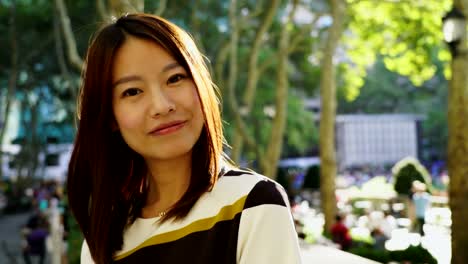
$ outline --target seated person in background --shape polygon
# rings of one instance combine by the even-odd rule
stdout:
[[[384,211],[384,218],[379,228],[383,233],[386,237],[390,238],[392,237],[392,233],[397,227],[397,222],[395,218],[391,213],[390,211]]]
[[[335,218],[336,222],[332,225],[331,229],[332,241],[340,245],[340,249],[346,251],[351,247],[352,241],[349,231],[349,229],[344,225],[343,220],[343,216],[338,214]]]
[[[385,242],[389,239],[380,228],[376,228],[371,231],[371,235],[374,240],[374,248],[380,250],[384,250],[385,248]]]
[[[36,215],[32,221],[28,221],[27,228],[28,230],[24,232],[26,244],[23,250],[23,257],[26,264],[31,264],[31,256],[39,256],[39,263],[43,264],[45,259],[46,253],[46,239],[49,233],[48,228],[48,223],[45,217],[41,215]]]
[[[417,222],[416,223],[417,230],[421,236],[424,236],[424,230],[423,228],[425,224],[425,215],[429,208],[431,203],[430,198],[430,194],[426,190],[426,185],[419,181],[414,181],[412,184],[412,188],[413,194],[412,199],[414,204]]]

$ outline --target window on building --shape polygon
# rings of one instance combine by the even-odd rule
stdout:
[[[57,154],[47,154],[45,161],[47,167],[48,166],[58,166],[59,164],[59,155]]]

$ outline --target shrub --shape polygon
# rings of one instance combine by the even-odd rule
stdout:
[[[428,190],[431,190],[431,178],[427,170],[417,159],[411,158],[406,158],[395,164],[396,165],[392,168],[392,172],[394,177],[394,186],[395,190],[398,194],[409,195],[411,194],[411,190],[412,184],[416,180],[426,184]]]
[[[76,221],[73,217],[69,217],[68,220],[69,228],[69,233],[67,237],[68,245],[68,263],[73,264],[79,264],[80,262],[80,257],[82,244],[84,239],[82,234]]]
[[[281,185],[282,185],[285,190],[289,193],[290,191],[290,186],[288,174],[287,169],[283,168],[278,168],[277,172],[277,176],[276,181]]]
[[[312,165],[312,166],[308,168],[304,179],[303,188],[312,189],[312,190],[316,190],[320,188],[320,169],[319,165]]]
[[[420,245],[416,246],[411,246],[404,250],[390,251],[375,249],[369,245],[362,245],[358,247],[353,247],[350,251],[350,253],[366,258],[383,263],[388,263],[392,261],[401,263],[408,262],[412,264],[437,264],[437,260],[432,256],[428,250],[424,248]]]
[[[391,251],[390,254],[390,258],[391,260],[401,262],[408,261],[413,264],[437,264],[437,261],[431,254],[428,250],[424,248],[420,245],[416,246],[411,246],[404,250],[396,251]]]

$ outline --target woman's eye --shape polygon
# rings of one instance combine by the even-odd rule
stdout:
[[[172,76],[168,79],[168,84],[171,84],[176,83],[186,78],[186,75],[182,74],[176,74]]]
[[[142,90],[135,88],[130,88],[126,90],[122,93],[122,97],[134,96],[142,92],[140,91]]]

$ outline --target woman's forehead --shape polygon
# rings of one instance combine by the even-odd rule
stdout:
[[[174,65],[180,65],[180,64],[173,55],[160,45],[153,41],[139,38],[128,38],[117,51],[114,59],[113,68],[113,73],[117,75],[136,69],[158,68],[162,71],[166,71],[174,68]]]

